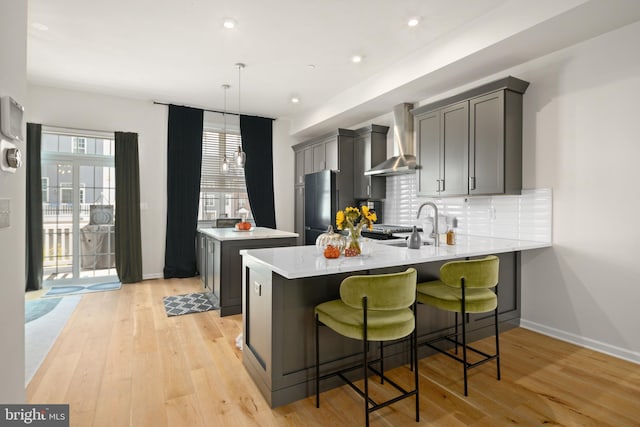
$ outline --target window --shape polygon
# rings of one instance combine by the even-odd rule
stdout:
[[[203,135],[201,181],[199,211],[198,220],[213,220],[219,217],[241,217],[240,208],[249,211],[247,218],[251,220],[252,216],[247,195],[243,168],[236,167],[233,155],[241,141],[240,134],[228,132],[226,134],[218,130],[204,128]],[[221,167],[223,156],[221,146],[226,146],[226,154],[231,166],[227,174],[223,174]]]
[[[77,153],[86,154],[87,150],[87,143],[86,138],[82,137],[73,137],[72,140],[72,151],[73,153]]]
[[[43,177],[41,178],[42,192],[42,202],[45,203],[49,203],[49,178],[47,177]]]

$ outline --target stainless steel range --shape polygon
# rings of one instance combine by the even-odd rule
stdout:
[[[402,226],[382,224],[374,224],[372,230],[364,229],[361,232],[362,236],[374,239],[380,240],[399,239],[403,237],[393,235],[396,233],[409,233],[412,231],[412,227],[408,226]]]

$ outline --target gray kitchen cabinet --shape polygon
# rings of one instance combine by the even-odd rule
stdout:
[[[304,149],[299,151],[295,151],[294,156],[295,154],[295,180],[294,185],[304,185],[304,177],[305,173],[304,166]]]
[[[337,131],[293,146],[295,158],[294,205],[294,222],[295,232],[299,234],[298,244],[304,244],[304,214],[305,210],[304,201],[305,194],[304,183],[304,175],[325,170],[332,170],[350,179],[344,180],[340,190],[341,198],[352,199],[353,195],[354,141],[356,134],[353,130],[339,129]]]
[[[196,241],[196,268],[199,273],[201,282],[203,287],[205,287],[206,279],[206,236],[202,233],[198,231]]]
[[[508,90],[502,90],[478,97],[470,100],[469,153],[469,194],[475,195],[498,194],[519,194],[522,187],[522,94]]]
[[[325,143],[320,143],[322,144],[317,144],[312,147],[313,151],[313,171],[315,172],[320,171],[326,169],[325,152]]]
[[[468,194],[468,155],[469,151],[468,122],[469,104],[465,101],[417,117],[418,141],[419,141],[418,154],[422,167],[418,170],[419,194],[438,196],[459,196]],[[424,118],[425,123],[421,123]]]
[[[305,189],[304,185],[299,185],[294,187],[295,194],[294,195],[294,204],[295,208],[294,215],[294,231],[299,234],[297,240],[299,245],[304,245],[304,238],[305,234],[304,225],[305,215],[304,217],[305,199]]]
[[[522,187],[522,96],[528,86],[527,82],[511,77],[507,77],[460,94],[413,110],[418,146],[418,195],[431,197],[504,194],[519,194]]]
[[[198,231],[196,241],[196,266],[199,273],[201,282],[204,289],[210,291],[213,289],[213,278],[212,274],[213,270],[213,240],[204,233]]]
[[[206,270],[204,286],[208,292],[212,292],[214,288],[215,262],[215,248],[214,239],[206,235],[205,240],[206,257],[205,266],[205,272]]]
[[[313,147],[308,147],[303,150],[304,164],[304,174],[309,174],[317,171],[314,168],[315,165],[313,159],[313,155],[314,151]]]
[[[372,125],[356,130],[356,136],[354,140],[354,165],[353,170],[354,178],[354,198],[357,200],[380,200],[385,198],[386,188],[386,178],[379,176],[367,176],[363,173],[387,159],[386,150],[387,134],[390,127],[372,124]]]

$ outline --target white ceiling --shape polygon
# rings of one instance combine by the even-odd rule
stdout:
[[[247,64],[241,75],[241,113],[293,119],[293,134],[304,138],[336,126],[347,126],[391,110],[393,103],[414,102],[594,35],[640,19],[640,0],[362,0],[274,0],[267,2],[255,0],[92,0],[29,0],[28,78],[31,83],[57,87],[223,110],[223,84],[231,84],[227,99],[227,110],[238,111],[238,61]],[[221,24],[226,16],[238,21],[237,29],[225,30]],[[422,19],[418,26],[410,29],[405,22],[415,15]],[[360,65],[349,62],[354,53],[365,56]],[[292,95],[300,98],[300,104],[290,103]],[[48,30],[36,29],[37,24],[47,25]]]

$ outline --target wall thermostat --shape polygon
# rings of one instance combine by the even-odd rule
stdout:
[[[23,121],[24,107],[12,98],[9,96],[3,96],[0,100],[0,131],[8,139],[13,140],[24,141],[23,132]]]
[[[0,170],[11,173],[15,173],[17,169],[21,166],[22,162],[22,155],[20,150],[13,143],[0,139]]]

